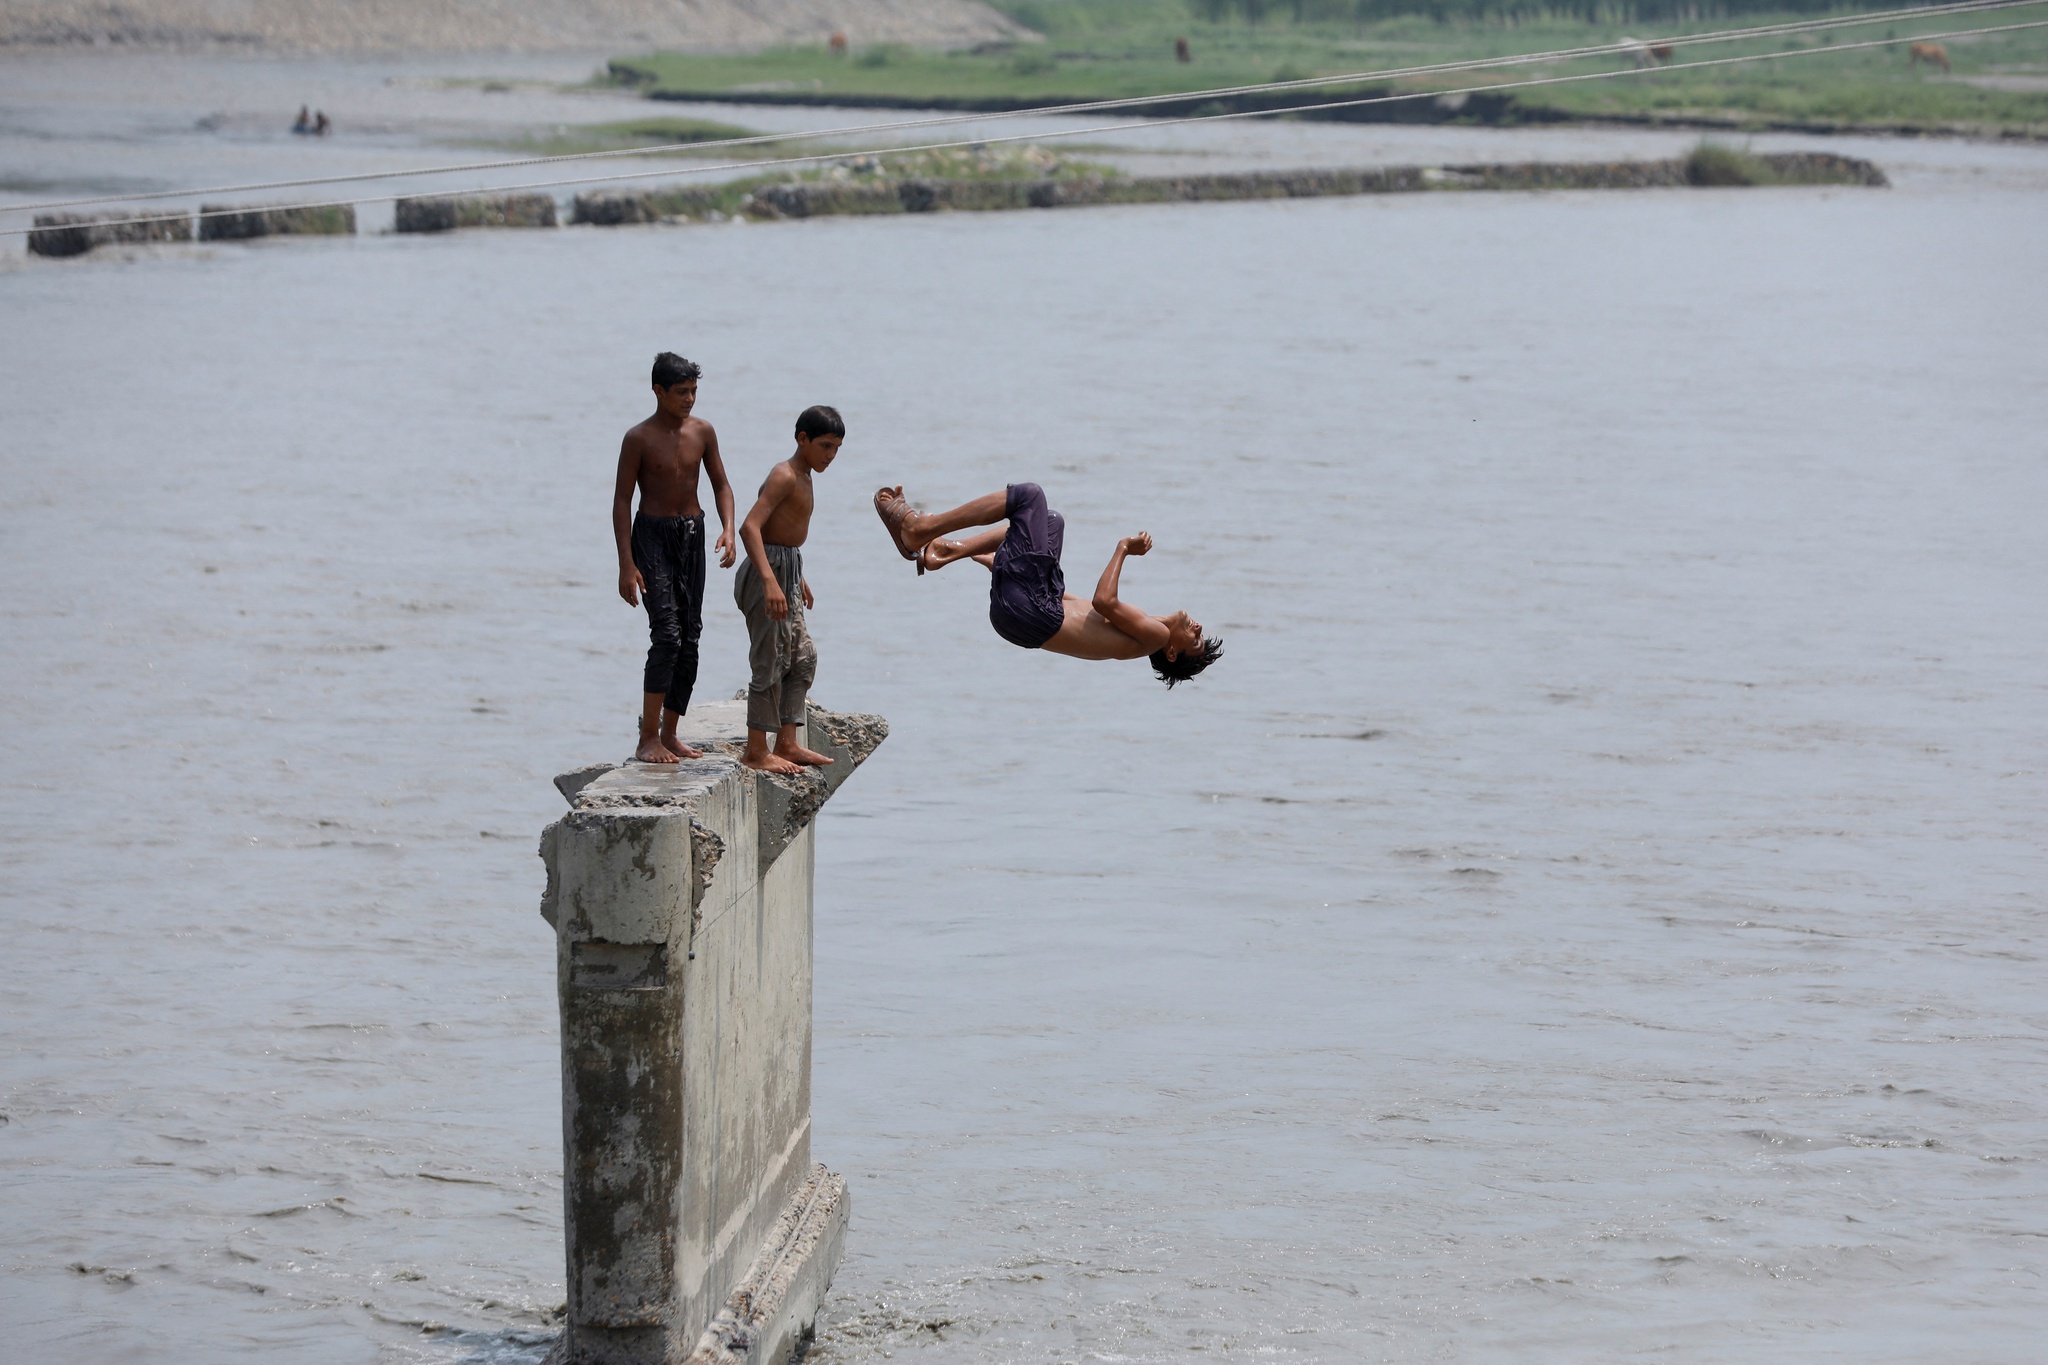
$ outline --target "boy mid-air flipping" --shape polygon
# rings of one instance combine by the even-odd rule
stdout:
[[[997,633],[1010,643],[1087,660],[1122,660],[1146,657],[1169,688],[1199,674],[1224,653],[1219,639],[1203,637],[1202,626],[1184,611],[1155,617],[1119,599],[1119,580],[1126,557],[1146,555],[1153,543],[1144,531],[1120,540],[1089,601],[1066,592],[1060,561],[1065,524],[1036,483],[1016,483],[939,515],[915,512],[903,498],[901,487],[883,488],[875,494],[876,509],[904,558],[916,560],[919,574],[968,557],[991,569],[990,620]],[[944,540],[946,533],[981,526],[992,528],[965,540]]]
[[[645,602],[651,637],[643,678],[643,705],[635,760],[668,765],[702,753],[676,739],[676,726],[689,702],[697,674],[706,568],[703,509],[698,496],[699,467],[708,475],[722,527],[716,546],[722,568],[734,564],[734,504],[711,424],[692,415],[701,371],[696,364],[666,351],[656,357],[651,375],[657,411],[626,433],[621,447],[611,516],[619,558],[619,593],[629,606]],[[632,505],[636,486],[641,501],[636,515]]]

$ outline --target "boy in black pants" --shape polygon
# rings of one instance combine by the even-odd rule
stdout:
[[[635,760],[668,765],[702,753],[676,739],[676,726],[688,704],[696,677],[706,570],[703,509],[697,493],[700,465],[708,476],[722,527],[716,545],[722,567],[731,567],[735,560],[733,500],[712,425],[692,415],[701,371],[697,364],[665,351],[655,358],[652,375],[657,411],[627,432],[621,446],[612,515],[620,566],[619,593],[629,606],[645,600],[651,639],[643,680],[643,706]],[[641,500],[637,516],[631,507],[636,486]]]

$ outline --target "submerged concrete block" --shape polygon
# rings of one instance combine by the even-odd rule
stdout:
[[[86,215],[64,214],[37,214],[26,244],[29,252],[47,257],[79,256],[99,245],[192,241],[192,225],[189,213],[180,210],[171,213]]]
[[[723,196],[717,188],[691,187],[673,187],[664,189],[629,191],[601,191],[579,195],[574,199],[571,223],[604,226],[665,222],[681,219],[704,219],[720,211]]]
[[[477,227],[557,227],[556,204],[552,196],[535,192],[501,195],[451,196],[424,196],[397,199],[394,214],[394,231],[401,233],[430,233]]]
[[[357,229],[354,207],[346,205],[306,206],[279,206],[241,209],[205,204],[200,210],[199,235],[201,240],[243,240],[276,235],[353,235]]]
[[[675,765],[592,765],[556,779],[571,809],[541,836],[548,877],[541,913],[556,930],[563,1067],[568,1314],[564,1337],[552,1358],[563,1365],[779,1365],[807,1333],[841,1251],[848,1204],[844,1181],[810,1162],[811,946],[814,828],[817,810],[887,735],[882,718],[810,710],[806,742],[838,760],[821,775],[777,780],[742,768],[744,702],[700,704],[680,732],[707,755]]]

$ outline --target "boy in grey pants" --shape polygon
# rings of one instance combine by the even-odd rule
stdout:
[[[747,737],[741,764],[758,771],[790,773],[833,761],[799,744],[796,732],[805,720],[808,691],[815,674],[816,652],[804,623],[804,613],[815,601],[803,574],[800,548],[807,539],[814,502],[812,475],[830,467],[846,434],[840,414],[829,406],[812,406],[797,418],[795,454],[772,467],[739,531],[748,558],[735,577],[735,600],[746,619],[750,638]]]

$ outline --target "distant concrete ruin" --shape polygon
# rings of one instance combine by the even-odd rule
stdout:
[[[836,761],[793,778],[757,775],[734,758],[745,736],[743,701],[696,706],[680,733],[707,756],[672,766],[599,764],[555,779],[572,810],[540,837],[548,877],[541,913],[556,932],[563,1068],[567,1293],[566,1331],[550,1365],[779,1365],[807,1338],[842,1250],[849,1205],[844,1179],[810,1162],[813,834],[818,809],[888,734],[882,717],[809,710],[805,743]]]

